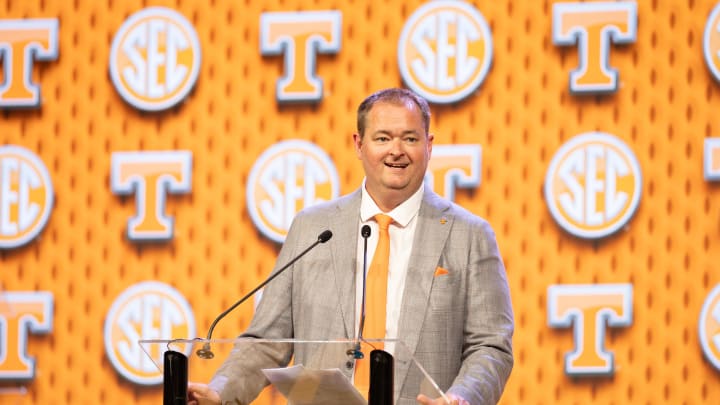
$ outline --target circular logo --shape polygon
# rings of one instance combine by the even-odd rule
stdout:
[[[150,7],[134,14],[124,22],[114,37],[110,54],[110,75],[114,86],[125,101],[139,109],[149,111],[158,111],[172,107],[185,98],[196,82],[199,72],[201,51],[198,37],[192,25],[180,14],[173,10],[161,7]]]
[[[547,205],[555,221],[569,233],[582,238],[595,239],[605,237],[615,232],[627,223],[638,207],[641,193],[641,171],[634,153],[619,138],[600,132],[591,132],[575,137],[561,147],[553,158],[545,178],[544,193]]]
[[[166,340],[179,339],[194,339],[196,336],[194,315],[187,301],[177,290],[166,284],[153,281],[148,281],[133,285],[120,294],[109,310],[104,327],[104,337],[106,354],[116,371],[130,381],[142,385],[158,385],[163,383],[163,374],[158,366],[163,364],[163,356],[168,347],[163,344],[141,347],[138,341],[152,339]],[[191,345],[185,345],[185,355],[189,355],[192,349]]]
[[[702,308],[699,321],[699,337],[703,353],[710,363],[720,372],[720,283],[711,292],[706,299]]]
[[[268,149],[258,158],[249,175],[247,190],[247,204],[252,219],[257,228],[267,237],[282,244],[286,236],[293,218],[302,209],[320,202],[330,200],[339,196],[339,181],[335,167],[327,154],[313,143],[299,140],[290,140],[275,144]]]
[[[703,40],[703,47],[704,57],[707,65],[714,78],[720,82],[720,4],[715,6],[707,20]]]
[[[25,244],[34,239],[46,225],[53,205],[54,195],[52,182],[46,167],[42,161],[33,153],[23,147],[15,146],[1,146],[0,151],[0,248],[14,248]]]
[[[491,30],[480,12],[468,3],[457,1],[432,1],[418,8],[406,23],[401,34],[398,47],[398,57],[401,76],[405,82],[411,89],[431,102],[438,103],[454,103],[466,97],[478,88],[487,75],[491,64],[493,52]]]

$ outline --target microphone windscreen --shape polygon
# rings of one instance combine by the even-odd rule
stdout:
[[[361,228],[361,236],[364,238],[368,238],[371,234],[371,230],[370,226],[366,224]]]
[[[318,241],[322,243],[324,243],[328,241],[332,236],[332,232],[329,230],[324,230],[318,237]]]

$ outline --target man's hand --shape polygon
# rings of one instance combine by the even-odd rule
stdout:
[[[434,399],[434,400],[424,395],[420,394],[416,399],[419,404],[426,405],[470,405],[468,401],[458,396],[451,394],[445,395],[452,401],[448,404],[442,397]]]
[[[220,395],[206,384],[188,382],[188,405],[217,405],[221,404],[221,400]]]

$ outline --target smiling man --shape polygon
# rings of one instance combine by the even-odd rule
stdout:
[[[410,96],[409,92],[398,90],[388,91],[377,93],[365,100],[360,106],[358,112],[358,133],[352,135],[358,157],[362,162],[366,176],[365,189],[381,211],[388,212],[407,200],[420,189],[431,156],[433,136],[428,133],[430,112],[428,106],[416,103],[415,98]]]
[[[360,104],[357,114],[357,132],[353,136],[355,150],[365,172],[364,184],[355,192],[332,201],[307,208],[296,216],[278,257],[275,272],[307,244],[307,237],[329,229],[335,234],[327,249],[315,249],[268,285],[249,328],[242,336],[268,339],[291,338],[308,340],[351,339],[358,335],[362,310],[364,249],[360,231],[369,226],[368,259],[372,261],[367,274],[366,320],[363,332],[364,338],[399,339],[412,351],[415,358],[455,405],[495,404],[499,401],[513,365],[512,344],[514,320],[505,270],[492,228],[487,222],[426,188],[423,181],[432,150],[433,136],[429,133],[430,111],[426,101],[410,91],[392,88],[374,93]],[[256,352],[236,350],[223,364],[209,385],[189,384],[190,403],[250,403],[267,382],[257,370],[260,363]],[[420,384],[399,366],[395,371],[395,404],[446,404],[443,398],[428,398],[412,390]],[[362,390],[366,364],[359,360],[342,371]],[[289,346],[286,352],[274,354],[278,366],[285,366],[294,352]],[[295,364],[306,364],[306,353],[295,352]]]

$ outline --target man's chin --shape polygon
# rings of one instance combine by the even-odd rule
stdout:
[[[409,183],[405,181],[406,182],[387,182],[383,184],[384,188],[388,191],[402,192],[407,190],[409,186]]]

